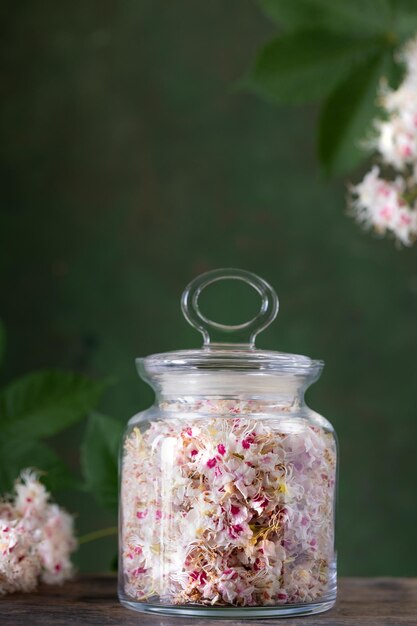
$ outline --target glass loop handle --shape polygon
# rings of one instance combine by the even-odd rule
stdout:
[[[273,288],[264,280],[255,274],[245,270],[230,268],[225,268],[207,272],[198,276],[188,284],[182,295],[181,303],[182,311],[187,321],[203,335],[205,347],[210,346],[210,339],[209,328],[230,333],[246,330],[248,335],[246,346],[254,348],[256,335],[266,328],[276,317],[279,307],[278,297]],[[199,308],[199,298],[203,289],[214,282],[231,279],[245,282],[258,292],[261,297],[261,306],[257,315],[250,320],[240,324],[228,325],[213,321],[205,316]]]

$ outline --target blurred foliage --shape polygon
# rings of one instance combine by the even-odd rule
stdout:
[[[98,414],[92,414],[89,419],[81,450],[81,460],[87,488],[101,505],[117,513],[118,499],[118,455],[123,428],[121,422],[113,418]]]
[[[31,373],[10,382],[0,391],[0,494],[8,494],[21,471],[27,468],[34,468],[39,474],[40,479],[50,491],[72,490],[89,492],[102,505],[116,515],[118,500],[118,453],[123,428],[121,422],[109,417],[93,412],[107,384],[101,381],[95,381],[79,374],[51,370]],[[80,449],[79,468],[71,470],[47,441],[89,415]],[[100,527],[91,533],[92,540],[115,532],[111,527],[109,533],[105,530],[103,535]],[[0,325],[0,354],[5,341],[4,327]],[[81,468],[82,477],[78,474]]]
[[[323,181],[317,172],[313,141],[317,106],[277,106],[233,87],[263,43],[276,36],[276,26],[252,0],[213,0],[205,3],[192,0],[92,1],[87,3],[25,2],[3,1],[0,46],[4,60],[0,105],[0,277],[2,288],[1,314],[7,329],[7,356],[0,374],[3,386],[30,372],[59,367],[97,381],[113,375],[118,382],[105,390],[96,410],[125,424],[131,415],[151,404],[153,392],[137,377],[134,362],[136,356],[201,345],[201,337],[183,320],[178,300],[185,285],[200,272],[217,267],[241,267],[258,273],[277,289],[281,305],[277,321],[256,339],[258,347],[307,354],[327,362],[321,379],[308,393],[309,404],[332,422],[338,432],[341,451],[338,541],[340,572],[345,575],[417,575],[412,539],[417,523],[417,505],[414,497],[417,426],[415,403],[417,326],[417,249],[397,251],[391,242],[361,234],[356,224],[343,213],[345,191],[340,183]],[[96,503],[89,489],[57,493],[57,500],[75,513],[79,535],[114,524],[114,513]],[[81,420],[40,443],[50,446],[84,488],[85,480],[79,470],[79,452],[88,422]],[[201,303],[211,318],[229,323],[253,316],[253,301],[230,289],[223,297],[213,289]],[[105,570],[117,547],[114,537],[83,545],[77,558],[81,570]],[[287,1],[288,31],[297,17],[302,0]],[[106,435],[99,445],[112,455]],[[409,18],[397,21],[407,33]]]
[[[82,375],[58,371],[38,371],[24,376],[10,382],[0,390],[0,492],[7,492],[11,490],[14,481],[22,469],[32,467],[40,470],[42,479],[50,490],[58,490],[64,488],[81,488],[81,483],[51,447],[44,440],[57,434],[84,418],[97,404],[106,384],[94,381]]]
[[[363,141],[372,132],[372,120],[376,117],[378,88],[383,77],[391,84],[398,79],[398,51],[407,39],[415,35],[417,28],[417,2],[401,0],[285,0],[259,0],[262,7],[283,31],[261,49],[250,76],[243,82],[265,97],[280,103],[303,103],[320,101],[322,105],[319,119],[318,154],[324,171],[328,174],[342,174],[358,165],[364,157]]]

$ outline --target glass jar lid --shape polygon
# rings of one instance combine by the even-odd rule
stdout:
[[[145,378],[153,378],[159,374],[186,372],[191,373],[217,371],[242,373],[247,372],[263,374],[287,374],[313,377],[321,371],[324,363],[320,360],[314,360],[306,356],[269,350],[260,350],[255,347],[255,337],[274,320],[278,312],[279,306],[278,297],[274,290],[264,279],[249,271],[231,268],[210,271],[200,275],[190,282],[183,292],[181,302],[182,311],[187,321],[203,335],[204,341],[202,349],[181,350],[151,355],[137,360],[138,366]],[[214,321],[205,316],[199,307],[199,298],[204,288],[211,284],[222,280],[239,280],[251,286],[261,296],[261,308],[254,318],[240,324],[228,325]],[[209,334],[212,330],[225,333],[229,339],[239,335],[239,342],[213,342]]]

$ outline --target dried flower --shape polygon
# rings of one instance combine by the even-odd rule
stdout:
[[[0,594],[10,593],[18,591],[33,591],[40,580],[50,584],[60,583],[72,576],[73,568],[69,556],[76,546],[73,531],[73,521],[71,516],[57,505],[49,502],[50,494],[39,481],[35,472],[25,469],[15,484],[15,496],[10,500],[0,502]]]
[[[122,565],[127,596],[141,601],[154,597],[163,602],[254,606],[312,601],[323,597],[331,585],[334,560],[334,531],[333,524],[336,452],[333,434],[295,415],[268,415],[268,419],[260,419],[258,414],[267,409],[260,401],[228,400],[201,400],[197,402],[165,404],[159,420],[152,422],[142,435],[136,426],[126,438],[122,474]]]

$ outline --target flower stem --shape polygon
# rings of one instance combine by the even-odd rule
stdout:
[[[109,536],[117,534],[118,527],[116,526],[101,529],[85,534],[78,538],[78,544],[82,544]]]

